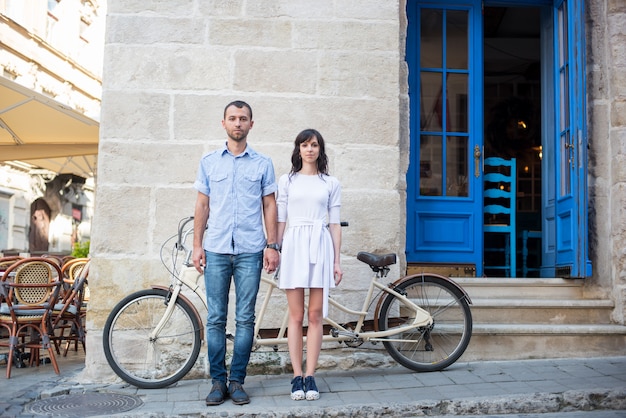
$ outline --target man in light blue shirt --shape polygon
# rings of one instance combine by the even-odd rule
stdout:
[[[206,399],[206,405],[220,405],[228,395],[235,404],[242,405],[251,402],[242,386],[246,376],[246,371],[254,338],[255,304],[260,282],[261,268],[270,273],[276,270],[279,261],[278,246],[276,242],[277,214],[275,195],[277,188],[273,164],[270,158],[256,152],[247,145],[247,135],[253,124],[251,107],[243,101],[233,101],[225,107],[223,125],[228,137],[224,147],[202,156],[194,186],[198,192],[194,216],[194,235],[193,262],[196,269],[204,274],[208,306],[207,327],[207,346],[213,387]],[[226,325],[231,277],[234,282],[236,294],[236,331],[229,378],[227,373],[225,361],[226,349]]]

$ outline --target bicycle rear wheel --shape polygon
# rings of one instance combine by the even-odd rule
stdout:
[[[472,317],[468,301],[462,291],[443,278],[424,274],[411,278],[399,284],[395,290],[423,309],[429,312],[435,322],[430,326],[420,327],[390,336],[388,341],[383,342],[386,349],[397,362],[412,370],[423,372],[442,370],[454,363],[464,352],[469,344],[472,332]],[[378,320],[379,329],[386,330],[411,323],[415,316],[402,300],[389,293],[382,303]]]
[[[195,364],[201,347],[201,326],[191,306],[183,300],[177,299],[171,316],[157,337],[151,340],[150,335],[163,316],[169,303],[167,290],[158,289],[148,289],[131,294],[118,303],[111,312],[104,327],[103,342],[105,355],[109,364],[118,376],[127,382],[141,388],[151,389],[167,387],[184,377]]]

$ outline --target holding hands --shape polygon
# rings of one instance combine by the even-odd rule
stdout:
[[[275,272],[278,266],[280,258],[279,251],[276,249],[270,248],[266,248],[264,252],[263,263],[263,267],[267,273],[271,273]]]

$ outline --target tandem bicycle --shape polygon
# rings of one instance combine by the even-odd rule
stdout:
[[[472,332],[471,300],[466,292],[451,279],[437,274],[422,273],[402,277],[392,282],[386,281],[391,265],[396,264],[396,255],[359,252],[356,258],[370,267],[373,273],[360,311],[348,308],[331,296],[328,305],[352,320],[347,322],[329,317],[325,318],[323,342],[335,341],[357,350],[364,342],[381,343],[392,358],[404,367],[417,372],[441,371],[459,359],[469,345]],[[165,241],[161,248],[161,259],[170,274],[170,286],[154,285],[126,296],[113,308],[107,319],[103,332],[103,346],[106,359],[115,373],[125,381],[140,388],[152,389],[170,386],[188,374],[196,362],[204,339],[204,324],[196,305],[182,290],[187,289],[207,308],[203,274],[198,273],[191,262],[192,249],[189,243],[193,230],[193,216],[180,220],[177,233]],[[254,350],[260,347],[270,347],[278,351],[278,346],[287,344],[288,313],[286,309],[279,328],[264,327],[273,293],[283,291],[278,288],[277,273],[272,277],[262,276],[257,306],[260,302],[256,320]],[[376,301],[373,315],[368,312]]]

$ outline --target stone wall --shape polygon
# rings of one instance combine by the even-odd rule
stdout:
[[[96,213],[92,233],[91,254],[95,261],[90,272],[91,300],[99,301],[89,307],[86,374],[97,380],[107,378],[100,335],[109,310],[125,295],[155,282],[165,284],[169,277],[159,261],[159,245],[176,230],[179,219],[193,214],[196,193],[192,187],[200,155],[222,145],[226,137],[221,124],[225,104],[238,98],[247,101],[253,107],[255,124],[249,135],[249,145],[273,158],[277,176],[288,171],[294,138],[303,128],[318,128],[327,142],[331,173],[341,180],[343,188],[342,218],[351,224],[344,230],[342,256],[345,278],[341,286],[343,296],[365,288],[370,276],[369,268],[354,259],[359,250],[397,252],[401,257],[404,251],[405,175],[407,160],[406,114],[406,87],[400,10],[405,8],[396,1],[228,1],[179,0],[170,2],[109,0],[105,49]]]
[[[624,325],[626,318],[626,221],[626,134],[626,53],[624,49],[626,34],[623,29],[626,22],[626,4],[620,1],[596,0],[587,3],[587,47],[589,146],[590,239],[589,244],[594,270],[590,288],[600,287],[606,292],[611,292],[616,305],[612,319]]]

